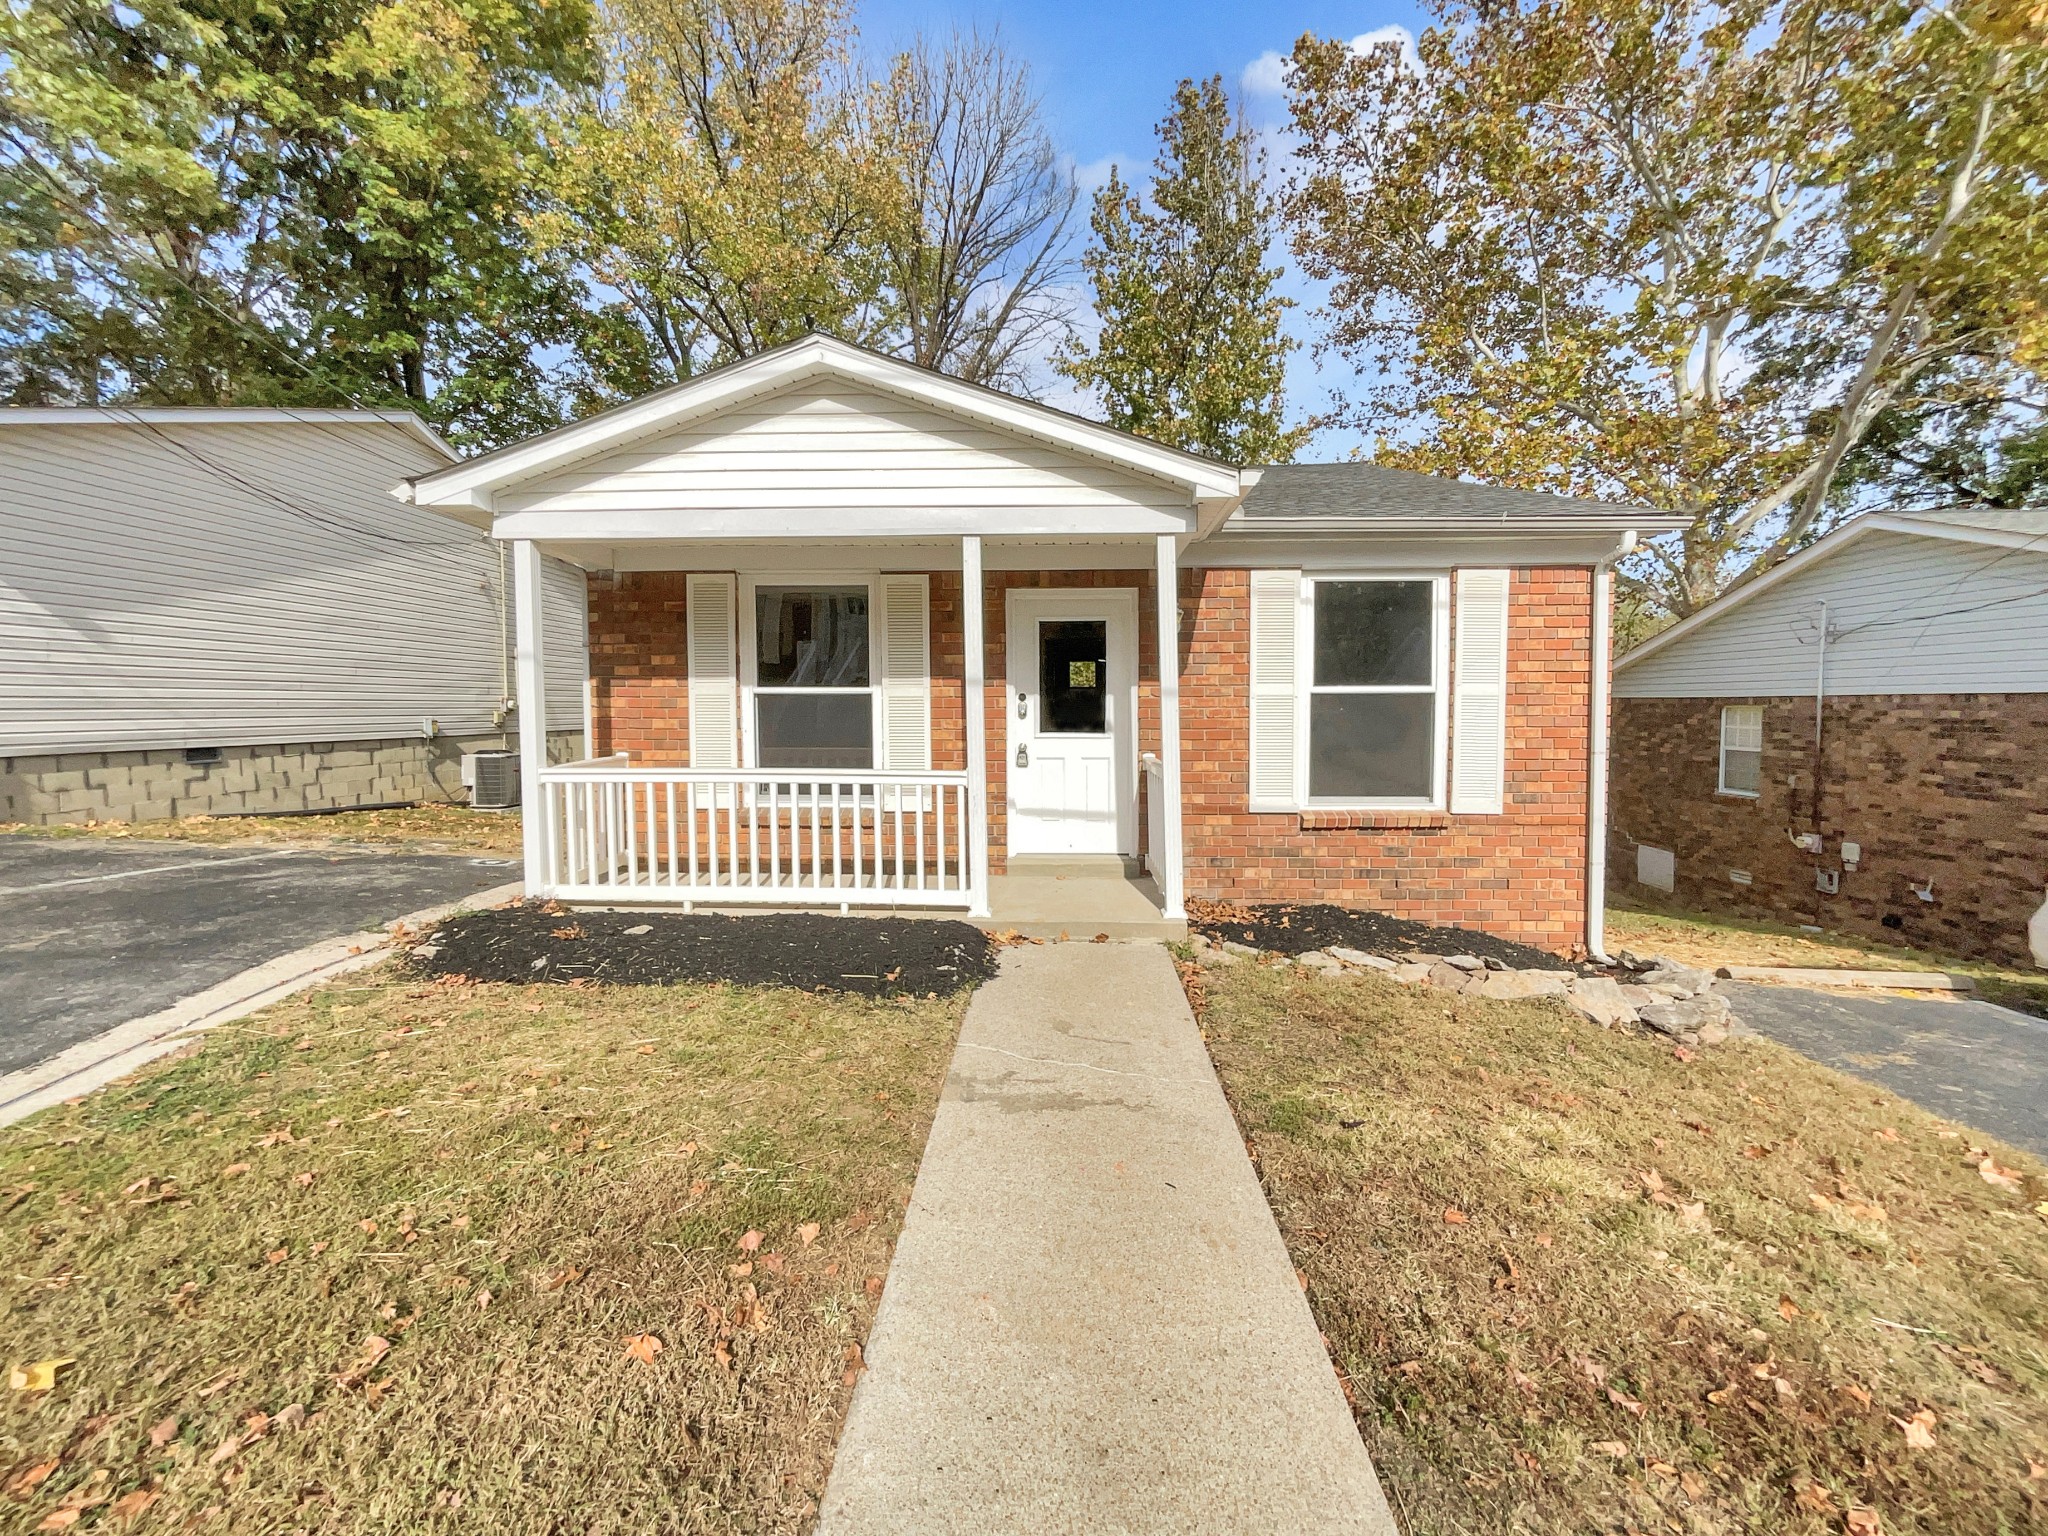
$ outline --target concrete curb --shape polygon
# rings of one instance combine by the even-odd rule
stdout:
[[[43,1062],[0,1077],[0,1126],[11,1124],[42,1109],[108,1085],[155,1058],[178,1049],[206,1030],[245,1016],[333,977],[377,963],[388,956],[397,926],[419,928],[464,910],[498,904],[524,894],[524,882],[513,882],[395,918],[381,928],[325,940],[255,966],[157,1012],[127,1022],[71,1046]]]
[[[1797,986],[1974,993],[1977,985],[1971,977],[1953,973],[1723,965],[1714,972],[1719,978]]]

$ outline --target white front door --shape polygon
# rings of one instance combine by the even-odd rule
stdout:
[[[1012,591],[1007,598],[1006,672],[1008,851],[1013,854],[1121,854],[1135,852],[1135,591],[1113,589],[1082,592]]]

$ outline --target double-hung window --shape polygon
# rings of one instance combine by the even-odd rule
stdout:
[[[1311,577],[1304,582],[1304,651],[1310,664],[1304,711],[1307,803],[1340,806],[1433,806],[1441,801],[1443,784],[1446,589],[1441,578],[1368,579]]]
[[[845,584],[757,585],[754,590],[751,736],[753,765],[761,768],[869,770],[875,766],[876,694],[871,657],[871,588],[866,582]]]
[[[1762,706],[1732,705],[1722,709],[1718,793],[1755,799],[1760,793],[1764,711]]]

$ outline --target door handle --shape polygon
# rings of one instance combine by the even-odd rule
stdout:
[[[1015,759],[1015,765],[1019,768],[1029,768],[1028,746],[1020,744],[1017,749]]]

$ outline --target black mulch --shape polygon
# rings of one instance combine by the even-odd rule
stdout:
[[[1289,904],[1225,905],[1190,902],[1190,928],[1217,943],[1232,940],[1264,950],[1295,954],[1336,945],[1386,957],[1412,951],[1436,954],[1467,954],[1483,959],[1491,957],[1514,969],[1565,969],[1573,964],[1549,952],[1464,928],[1434,926],[1370,911],[1349,909],[1329,904]]]
[[[536,907],[508,907],[454,917],[441,925],[411,954],[410,964],[426,974],[505,983],[573,982],[644,985],[684,982],[725,982],[847,992],[870,996],[945,994],[988,980],[995,972],[995,948],[981,930],[961,922],[768,913],[742,916],[550,911]]]

